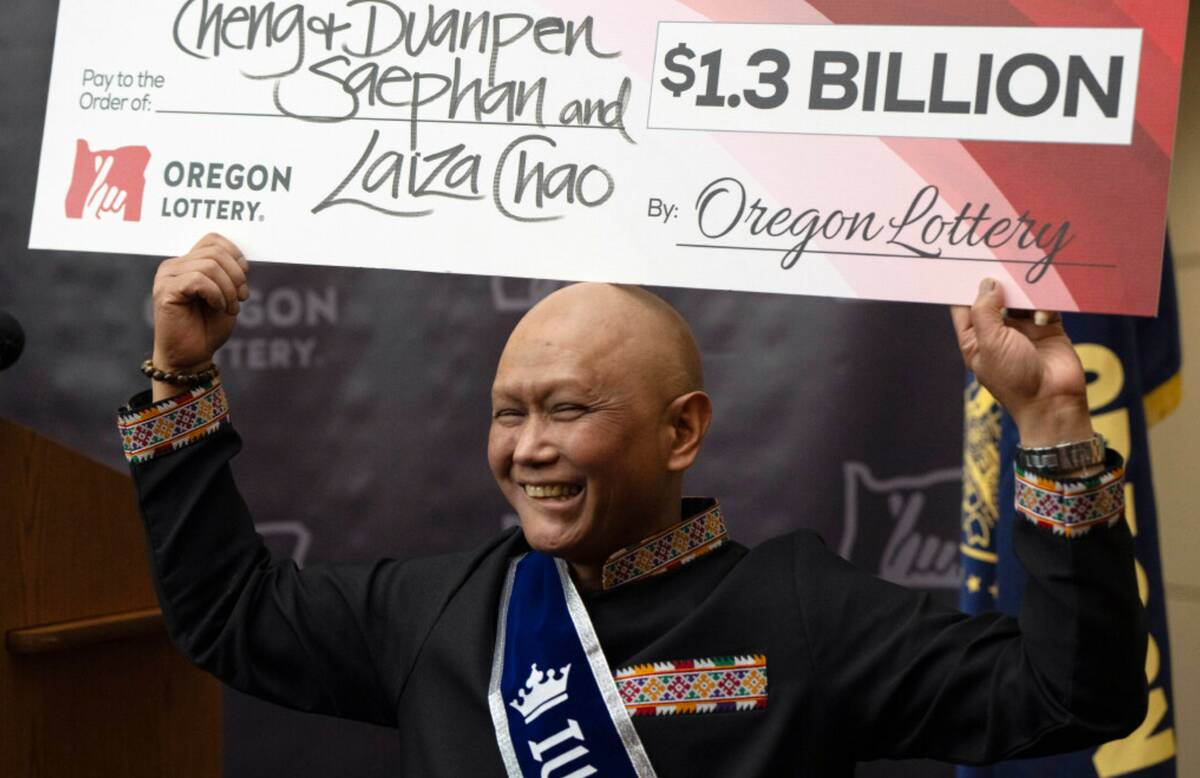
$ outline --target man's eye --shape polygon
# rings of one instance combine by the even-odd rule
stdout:
[[[496,410],[493,415],[495,419],[513,419],[523,415],[522,412],[516,409],[508,408]]]
[[[560,404],[551,408],[551,414],[555,417],[560,419],[567,418],[574,418],[582,415],[587,410],[584,406],[573,404]]]

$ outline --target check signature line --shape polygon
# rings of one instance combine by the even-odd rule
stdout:
[[[358,116],[349,117],[317,116],[307,118],[330,122],[345,121],[387,122],[429,124],[444,124],[519,127],[528,127],[548,130],[567,129],[582,129],[618,131],[619,127],[614,126],[567,124],[546,124],[534,122],[516,122],[458,119],[447,119],[399,117],[380,117]],[[195,116],[220,116],[258,118],[292,119],[293,117],[278,113],[161,109],[156,109],[154,113]]]
[[[1045,263],[1045,258],[1032,260],[997,258],[943,256],[927,256],[904,254],[805,249],[804,254],[851,256],[874,258],[890,258],[916,260],[922,259],[952,261],[1028,265],[1032,266]],[[787,251],[787,248],[775,247],[747,246],[701,243],[675,243],[676,247],[687,248],[771,252],[777,253]],[[1058,266],[1110,269],[1115,269],[1119,266],[1115,264],[1061,261],[1056,260],[1053,265]]]

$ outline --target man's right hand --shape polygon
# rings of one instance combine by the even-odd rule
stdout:
[[[214,233],[205,236],[184,256],[164,260],[157,270],[153,291],[154,313],[154,346],[152,360],[155,366],[165,371],[190,373],[205,369],[212,364],[214,354],[231,335],[242,303],[249,298],[248,264],[238,247],[227,239]],[[154,401],[173,396],[181,391],[179,387],[154,381]]]

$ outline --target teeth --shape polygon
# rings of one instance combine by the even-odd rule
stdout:
[[[577,485],[569,484],[559,484],[537,485],[525,484],[523,487],[527,496],[534,498],[554,498],[574,496],[582,491],[582,487]]]

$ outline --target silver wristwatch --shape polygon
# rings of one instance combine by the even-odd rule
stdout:
[[[1103,464],[1105,460],[1107,448],[1105,438],[1098,433],[1092,438],[1085,441],[1064,443],[1049,447],[1026,448],[1018,445],[1016,449],[1016,463],[1022,470],[1040,475],[1060,475]]]

